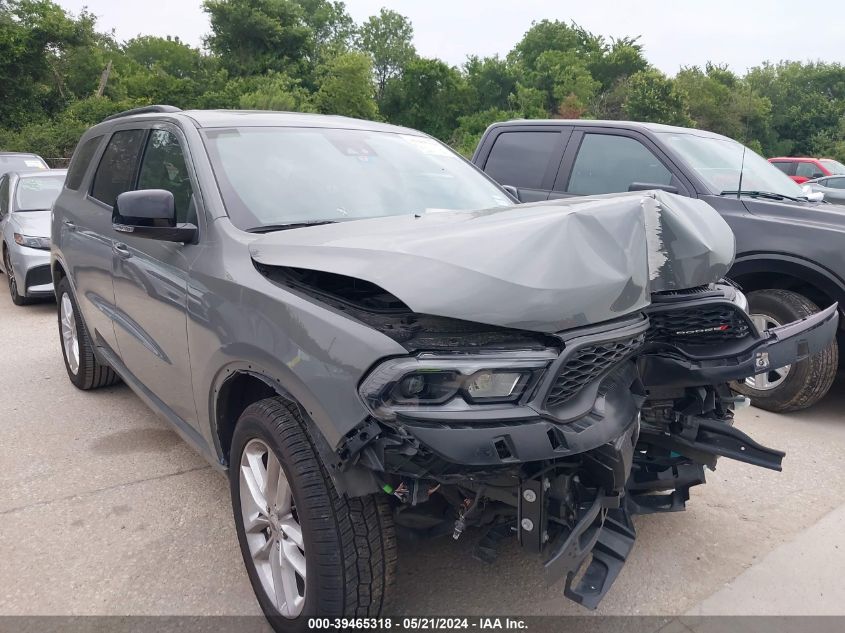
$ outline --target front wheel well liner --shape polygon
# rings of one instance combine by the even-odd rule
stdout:
[[[214,393],[215,404],[214,413],[215,432],[222,462],[228,465],[232,438],[238,420],[243,412],[249,405],[264,399],[284,394],[272,386],[270,381],[255,373],[244,371],[233,371]]]

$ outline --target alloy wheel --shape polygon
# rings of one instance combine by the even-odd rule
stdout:
[[[747,387],[760,391],[767,391],[772,390],[780,386],[786,379],[791,369],[791,365],[771,369],[767,372],[746,378],[744,382]],[[770,316],[761,314],[750,314],[750,318],[760,334],[764,331],[781,325],[779,322]]]
[[[64,293],[61,298],[60,305],[60,320],[62,341],[68,366],[72,374],[76,375],[79,369],[80,353],[78,336],[73,305],[68,294]]]
[[[18,294],[17,289],[16,280],[8,252],[7,250],[4,254],[4,265],[6,272],[10,293],[14,299]]]
[[[305,599],[306,560],[302,531],[291,488],[278,459],[266,443],[259,439],[252,439],[245,446],[241,456],[239,480],[241,512],[245,536],[255,569],[265,592],[281,615],[290,618],[295,618],[303,611]]]

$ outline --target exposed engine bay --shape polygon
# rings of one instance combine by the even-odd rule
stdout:
[[[381,284],[396,277],[350,263],[344,275],[339,266],[307,267],[306,257],[268,258],[256,247],[255,266],[272,282],[369,326],[402,345],[408,354],[380,360],[362,379],[358,393],[371,414],[343,438],[332,456],[339,488],[349,495],[390,494],[397,530],[408,539],[443,536],[459,539],[469,527],[483,531],[473,554],[482,562],[493,563],[501,540],[515,537],[526,551],[539,557],[548,582],[565,581],[565,595],[586,607],[595,609],[618,575],[636,540],[632,515],[683,510],[693,487],[705,483],[705,467],[713,469],[722,456],[779,472],[785,453],[759,444],[733,425],[734,411],[749,401],[731,390],[730,383],[807,357],[824,347],[836,333],[836,305],[801,321],[763,332],[754,328],[741,290],[721,277],[731,260],[702,237],[695,257],[664,258],[640,289],[622,283],[626,310],[606,310],[616,316],[582,326],[582,317],[563,319],[580,325],[552,330],[559,319],[523,320],[532,327],[512,327],[520,319],[513,305],[496,314],[487,296],[481,320],[420,312],[410,304],[440,305],[415,290],[411,302]],[[469,316],[472,297],[452,313]],[[648,286],[652,290],[643,301],[639,292]],[[675,218],[674,229],[689,228]],[[658,197],[664,208],[673,198]]]

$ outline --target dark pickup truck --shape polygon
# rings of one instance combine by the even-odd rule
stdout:
[[[753,151],[724,136],[700,130],[629,121],[518,120],[493,124],[483,135],[472,162],[524,202],[649,189],[658,189],[705,201],[722,215],[736,235],[736,257],[728,276],[746,292],[753,321],[760,331],[808,316],[837,302],[845,306],[845,206],[810,201],[802,188]],[[751,397],[756,406],[779,412],[807,408],[821,399],[832,387],[839,364],[837,341],[827,349],[793,365],[777,368],[735,384],[735,389]],[[845,334],[841,324],[838,337],[840,344]]]

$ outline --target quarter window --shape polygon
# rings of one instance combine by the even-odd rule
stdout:
[[[660,185],[671,185],[672,174],[649,149],[637,140],[623,136],[604,134],[586,134],[581,143],[566,192],[577,195],[590,195],[628,191],[632,183],[644,183]]]
[[[485,166],[485,172],[500,184],[523,188],[538,189],[542,187],[543,178],[552,156],[558,148],[561,138],[560,132],[504,132],[497,137]]]
[[[192,203],[192,187],[183,152],[176,136],[167,130],[153,130],[149,137],[141,166],[137,189],[162,189],[173,192],[177,223],[196,222],[195,212]]]
[[[122,193],[131,190],[136,170],[145,130],[123,130],[113,134],[104,152],[94,177],[91,193],[92,197],[110,206],[114,206],[117,196]]]

